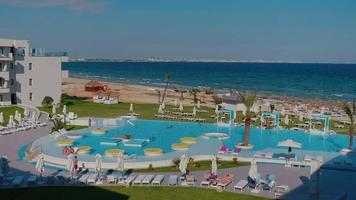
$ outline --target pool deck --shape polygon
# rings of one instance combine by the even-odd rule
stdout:
[[[31,130],[14,134],[2,136],[0,138],[0,154],[6,154],[10,161],[10,176],[23,175],[27,177],[31,175],[36,174],[34,165],[26,161],[18,160],[18,150],[23,146],[35,140],[44,136],[47,136],[51,128],[50,126],[46,126]],[[290,192],[285,197],[285,199],[310,199],[308,194],[309,188],[309,167],[297,168],[284,167],[284,165],[266,164],[259,163],[258,166],[259,173],[264,177],[269,173],[275,174],[277,178],[277,185],[287,184],[290,188]],[[331,199],[336,196],[345,191],[347,191],[349,199],[356,199],[356,192],[354,189],[354,185],[356,185],[356,174],[355,170],[344,170],[342,167],[341,170],[335,170],[325,169],[321,168],[320,185],[320,197],[315,199]],[[238,180],[245,179],[248,173],[248,167],[243,167],[239,168],[225,169],[218,170],[219,177],[226,173],[232,173],[235,175],[234,182],[227,187],[227,191],[233,191],[233,185],[235,185]],[[44,174],[45,175],[50,175],[67,174],[66,171],[53,168],[46,168]],[[193,172],[192,174],[195,176],[199,184],[206,172]],[[272,197],[274,192],[262,192],[256,195]],[[220,145],[219,143],[211,144],[210,143],[218,140],[204,140],[208,143],[202,143],[199,145]],[[197,145],[195,148],[193,144],[192,150],[196,153],[203,150]],[[210,158],[210,157],[214,152],[199,152],[209,156],[204,158]],[[252,194],[248,189],[242,193]],[[176,173],[159,173],[162,174],[178,174]],[[273,149],[267,149],[266,151],[275,150]],[[165,181],[163,185],[167,184]]]

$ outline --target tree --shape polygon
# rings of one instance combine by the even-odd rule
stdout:
[[[58,119],[53,119],[51,120],[53,124],[52,130],[51,128],[51,133],[56,132],[57,132],[62,129],[65,128],[65,123],[61,121],[63,120]]]
[[[246,108],[245,121],[245,129],[243,141],[243,146],[248,146],[249,144],[249,136],[251,123],[252,111],[251,111],[255,101],[256,95],[254,94],[244,94],[244,95],[239,92],[238,93],[238,94],[242,103],[244,104]]]
[[[222,103],[223,101],[221,97],[220,97],[216,94],[215,93],[212,97],[214,101],[215,104],[217,105]]]
[[[270,104],[270,110],[272,113],[275,109],[275,105],[274,104]]]
[[[45,96],[41,104],[42,104],[43,107],[47,107],[48,108],[52,106],[54,101],[52,97],[48,96]]]
[[[356,103],[354,99],[351,105],[350,105],[347,103],[343,103],[342,107],[344,111],[348,117],[351,123],[348,131],[349,137],[349,147],[348,147],[351,151],[353,148],[353,135],[356,128],[356,120],[355,122],[356,116]]]
[[[193,96],[194,103],[197,103],[198,101],[198,97],[197,97],[199,92],[201,91],[197,88],[192,88],[189,92],[190,96]]]
[[[164,102],[166,94],[166,92],[170,83],[171,79],[171,75],[168,73],[166,74],[165,75],[165,83],[166,83],[162,97],[162,99],[160,103],[161,104]]]

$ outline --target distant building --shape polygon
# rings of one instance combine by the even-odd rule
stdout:
[[[28,40],[22,40],[0,39],[0,106],[6,105],[17,104],[19,103],[34,106],[39,106],[45,96],[49,96],[53,98],[55,103],[59,103],[61,94],[61,63],[68,60],[66,53],[55,53],[49,54],[45,52],[45,49],[38,49],[34,48],[30,49]]]

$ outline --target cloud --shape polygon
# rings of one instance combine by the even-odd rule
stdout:
[[[70,9],[75,11],[86,12],[98,12],[103,11],[104,7],[105,6],[101,3],[97,3],[100,1],[95,2],[91,0],[0,0],[0,4],[5,4],[20,7],[24,7],[45,8],[50,8],[61,7]]]

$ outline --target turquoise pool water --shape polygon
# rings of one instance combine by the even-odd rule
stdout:
[[[143,148],[161,148],[165,153],[172,152],[171,144],[180,142],[180,137],[199,137],[199,140],[204,140],[201,135],[208,132],[221,132],[230,135],[229,139],[223,141],[223,144],[233,149],[235,144],[239,143],[243,140],[244,127],[236,126],[232,128],[226,127],[218,127],[213,124],[203,124],[183,122],[174,122],[154,120],[133,120],[134,126],[124,121],[120,122],[117,127],[107,128],[108,132],[103,135],[92,135],[89,129],[79,132],[85,135],[82,139],[77,139],[74,146],[91,146],[93,150],[91,154],[99,153],[104,154],[107,149],[123,149],[128,154],[144,155]],[[269,148],[277,148],[286,149],[282,147],[277,147],[277,142],[289,139],[302,143],[302,150],[332,152],[336,152],[343,148],[347,147],[349,137],[342,135],[319,136],[300,131],[282,130],[265,130],[258,128],[251,128],[250,139],[250,143],[254,145],[254,151],[257,151]],[[109,141],[113,138],[127,134],[132,135],[140,144],[143,139],[149,139],[152,141],[140,147],[126,146],[121,141],[117,146],[103,145],[99,143],[103,141]]]

